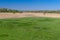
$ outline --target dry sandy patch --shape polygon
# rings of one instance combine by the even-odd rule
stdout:
[[[56,13],[45,13],[47,14],[41,13],[14,13],[16,14],[10,13],[0,13],[0,19],[5,18],[17,18],[28,17],[49,17],[56,18],[60,18],[60,14]]]

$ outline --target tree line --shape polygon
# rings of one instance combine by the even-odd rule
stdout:
[[[33,11],[25,11],[15,10],[4,8],[0,8],[0,12],[8,12],[19,13],[27,12],[36,13],[60,13],[60,10],[45,10]]]
[[[7,12],[18,13],[22,13],[22,11],[16,10],[9,9],[5,8],[0,8],[0,12]]]
[[[60,10],[42,10],[38,11],[24,11],[27,12],[38,13],[60,13]]]

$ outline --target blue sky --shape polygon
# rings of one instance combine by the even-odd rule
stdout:
[[[0,0],[0,8],[7,8],[11,9],[24,10],[60,10],[60,0]]]

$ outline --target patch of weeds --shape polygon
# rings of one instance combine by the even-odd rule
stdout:
[[[34,30],[39,31],[42,29],[39,27],[33,27]]]
[[[0,21],[0,23],[3,23],[3,21]]]
[[[46,21],[50,21],[50,22],[55,20],[52,19],[47,18],[43,19],[37,20],[42,22]]]
[[[41,29],[46,30],[49,28],[44,27]]]
[[[31,26],[32,24],[32,22],[23,22],[25,23],[21,23],[16,26],[20,26],[18,27],[22,26]]]
[[[0,25],[4,28],[8,29],[12,29],[16,26],[14,24],[6,22],[7,23],[5,23],[2,25]]]
[[[40,27],[34,27],[34,29],[40,29]]]
[[[8,37],[10,35],[6,34],[1,34],[0,37]]]
[[[12,40],[16,40],[14,39],[9,39]]]
[[[46,18],[45,21],[54,21],[48,18]]]
[[[48,30],[48,28],[46,27],[33,27],[34,29],[39,30]]]
[[[16,26],[13,24],[8,24],[6,27],[9,29],[12,29]]]
[[[15,21],[11,21],[13,22],[9,22],[7,23],[15,24],[19,24],[19,22]]]

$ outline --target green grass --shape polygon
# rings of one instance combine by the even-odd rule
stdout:
[[[58,18],[19,18],[15,19],[0,19],[0,40],[60,40],[60,19]]]

